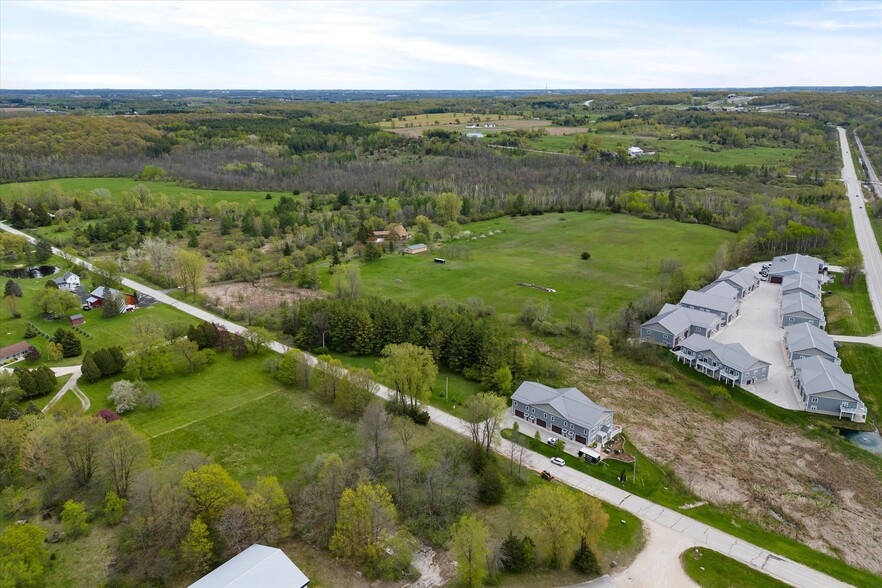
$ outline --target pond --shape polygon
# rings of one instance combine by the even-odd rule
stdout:
[[[882,437],[878,428],[871,432],[842,431],[844,437],[853,443],[866,450],[878,455],[882,456]]]
[[[42,265],[24,268],[20,268],[0,270],[0,276],[2,276],[17,279],[40,278],[52,275],[60,271],[60,268],[55,266]]]

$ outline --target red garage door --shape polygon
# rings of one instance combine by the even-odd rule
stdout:
[[[523,412],[519,410],[515,410],[515,416],[520,418],[524,418],[524,414]]]
[[[552,425],[551,428],[553,432],[560,434],[562,433],[562,429],[558,426],[556,425]]]
[[[547,427],[546,421],[545,421],[541,419],[537,419],[536,422],[538,426],[545,428]]]
[[[575,438],[576,442],[583,445],[587,444],[587,440],[584,436],[576,435]]]

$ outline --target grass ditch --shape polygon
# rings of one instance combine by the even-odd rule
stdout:
[[[827,330],[832,334],[858,336],[867,336],[879,332],[879,327],[869,297],[866,279],[863,275],[855,279],[853,286],[846,286],[839,283],[825,285],[824,290],[832,292],[821,297],[827,320]]]
[[[685,571],[690,578],[703,588],[722,588],[762,586],[766,588],[786,588],[790,586],[740,562],[707,548],[693,548],[683,552],[680,557],[681,563]]]

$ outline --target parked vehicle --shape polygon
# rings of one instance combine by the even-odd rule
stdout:
[[[563,458],[559,457],[555,457],[551,458],[551,463],[558,466],[565,466],[566,464]]]
[[[550,481],[555,481],[555,477],[548,471],[546,470],[541,472],[540,476],[544,479]]]
[[[546,442],[551,446],[556,446],[558,441],[559,440],[555,437],[549,437]]]

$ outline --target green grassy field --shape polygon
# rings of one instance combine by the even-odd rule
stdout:
[[[822,303],[827,321],[827,330],[832,334],[860,336],[866,336],[879,332],[879,326],[876,321],[868,293],[866,280],[864,276],[859,276],[852,287],[845,286],[838,282],[824,286],[825,291],[828,290],[834,293],[822,296]]]
[[[849,373],[854,377],[855,387],[868,410],[868,418],[882,427],[882,349],[866,345],[845,344],[839,348],[839,356],[842,362],[841,366],[845,372]]]
[[[415,303],[451,299],[464,302],[473,297],[478,297],[495,306],[496,312],[517,315],[528,301],[547,302],[553,307],[555,320],[565,320],[570,312],[581,312],[590,307],[605,315],[657,288],[661,258],[679,258],[693,277],[700,272],[722,242],[734,238],[730,233],[706,226],[682,224],[667,220],[646,220],[624,215],[573,212],[529,217],[507,217],[464,225],[475,236],[502,229],[502,233],[473,240],[461,239],[427,253],[415,255],[388,255],[373,263],[360,265],[364,293]],[[556,293],[518,286],[518,281],[556,289]],[[455,257],[456,248],[470,248],[470,259]],[[432,263],[435,256],[447,258],[445,265]],[[579,259],[584,250],[591,254],[591,260]],[[330,288],[330,277],[324,276],[324,288]]]
[[[81,340],[83,353],[99,348],[119,345],[125,349],[130,347],[135,337],[132,331],[132,324],[141,317],[152,317],[159,325],[166,325],[177,322],[184,324],[197,323],[197,320],[164,304],[156,304],[110,318],[103,318],[100,308],[85,312],[81,311],[85,318],[85,323],[79,327],[93,338],[77,333]],[[67,319],[49,320],[43,318],[34,301],[35,294],[44,288],[51,276],[37,279],[21,279],[15,281],[21,286],[23,293],[19,311],[22,316],[16,319],[11,318],[5,308],[0,311],[3,320],[0,329],[0,347],[21,341],[29,320],[42,331],[51,337],[59,326],[71,330],[71,325]],[[49,362],[46,353],[48,342],[45,338],[38,336],[27,341],[41,352],[41,362],[54,367],[76,365],[82,362],[82,356],[68,358],[55,362]],[[64,261],[53,256],[46,264],[64,267]],[[84,282],[84,288],[89,289],[90,284]],[[2,278],[3,284],[8,278]]]
[[[65,192],[80,190],[86,192],[99,188],[108,189],[115,198],[119,198],[124,191],[130,191],[137,185],[144,185],[153,193],[157,194],[161,193],[173,199],[188,195],[201,195],[208,206],[224,200],[244,206],[253,201],[258,210],[270,210],[283,193],[272,192],[273,199],[265,199],[267,192],[210,190],[191,188],[164,182],[149,182],[139,181],[129,178],[84,178],[80,177],[20,183],[0,184],[0,198],[8,198],[21,189],[43,189],[56,183]]]
[[[801,149],[777,147],[761,147],[729,148],[711,144],[700,140],[682,139],[662,139],[650,136],[613,134],[588,134],[589,137],[600,137],[602,149],[614,150],[618,146],[640,146],[646,151],[656,151],[660,161],[671,162],[682,165],[697,161],[711,164],[731,166],[737,165],[760,166],[764,164],[769,167],[786,166],[805,151]],[[571,134],[562,136],[545,136],[532,140],[532,144],[535,149],[559,152],[571,152],[578,136],[584,135]]]
[[[706,548],[687,549],[680,557],[683,567],[689,577],[703,588],[750,588],[754,587],[785,588],[790,585],[772,578],[765,574],[722,554]]]

